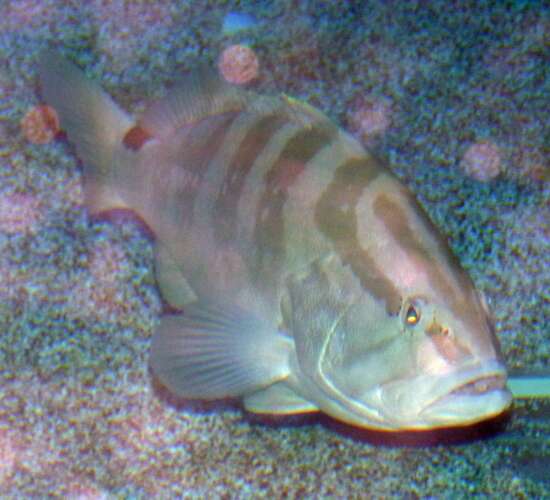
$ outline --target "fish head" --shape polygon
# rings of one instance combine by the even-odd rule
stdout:
[[[442,298],[424,293],[405,296],[397,314],[388,314],[385,308],[369,297],[358,300],[344,308],[344,312],[323,323],[323,313],[319,318],[325,333],[324,341],[317,350],[313,343],[297,346],[303,349],[301,359],[303,372],[308,376],[321,409],[338,419],[360,427],[385,430],[416,430],[469,425],[498,415],[511,404],[511,394],[506,388],[506,370],[493,329],[491,319],[474,289],[463,316],[458,316]],[[307,362],[307,349],[312,359]]]
[[[456,317],[438,298],[419,295],[405,298],[398,316],[386,320],[384,330],[388,331],[387,338],[368,352],[349,351],[345,364],[334,378],[342,382],[341,386],[353,401],[353,406],[368,409],[369,419],[373,414],[383,426],[396,430],[427,429],[469,425],[500,414],[511,403],[511,395],[506,388],[506,370],[487,317],[473,300],[471,306],[476,312],[465,317]]]
[[[370,239],[357,239],[339,253],[319,264],[301,284],[311,281],[311,289],[301,289],[308,296],[306,307],[295,300],[293,305],[309,315],[310,331],[298,333],[296,340],[298,361],[322,410],[333,417],[356,426],[384,430],[417,430],[469,425],[496,416],[508,408],[512,398],[506,386],[507,374],[487,305],[445,243],[411,200],[400,194],[380,217],[369,219]],[[317,329],[318,340],[311,329]]]

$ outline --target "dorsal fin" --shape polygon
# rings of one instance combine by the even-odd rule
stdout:
[[[261,114],[267,114],[274,113],[286,116],[300,126],[309,127],[323,123],[329,126],[334,126],[325,115],[306,104],[282,94],[277,96],[260,95],[250,90],[246,90],[227,82],[213,69],[203,64],[187,74],[162,98],[152,103],[146,110],[138,122],[138,127],[157,137],[164,136],[187,125],[195,123],[210,116],[231,112],[237,112],[245,109],[250,112]]]
[[[139,122],[142,127],[156,136],[165,135],[186,125],[193,123],[211,115],[219,114],[230,111],[238,111],[244,108],[250,100],[249,92],[229,84],[219,77],[213,69],[205,66],[201,66],[186,75],[162,98],[152,103],[144,113]]]

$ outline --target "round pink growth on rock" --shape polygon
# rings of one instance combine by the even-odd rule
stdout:
[[[465,153],[460,163],[460,166],[468,176],[481,182],[487,182],[499,175],[501,171],[501,161],[500,152],[497,146],[493,143],[489,141],[481,141],[470,146]]]
[[[373,99],[362,97],[356,98],[352,104],[352,108],[349,114],[349,121],[351,130],[359,136],[362,140],[367,140],[377,135],[384,133],[391,124],[391,105],[389,100],[385,99]]]
[[[248,83],[258,77],[259,71],[259,61],[254,51],[245,45],[231,45],[224,50],[221,55],[218,64],[219,70],[224,79],[231,83],[242,85]]]
[[[55,109],[47,105],[39,105],[33,107],[26,112],[20,123],[21,128],[28,141],[34,144],[46,144],[52,141],[59,131],[59,119]]]

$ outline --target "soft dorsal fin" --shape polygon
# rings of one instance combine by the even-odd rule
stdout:
[[[146,110],[139,121],[139,127],[157,137],[165,136],[183,127],[197,122],[210,116],[231,112],[238,112],[242,110],[262,115],[273,114],[283,115],[300,126],[309,127],[322,124],[330,127],[334,126],[325,115],[299,100],[283,95],[274,96],[260,95],[251,90],[247,90],[227,82],[212,68],[202,65],[187,74],[162,98],[152,103]]]
[[[185,75],[163,98],[152,103],[144,113],[139,122],[143,128],[158,136],[168,134],[181,127],[198,121],[208,116],[231,111],[238,111],[244,108],[250,100],[249,94],[254,94],[229,84],[219,77],[214,70],[206,66],[201,66]]]

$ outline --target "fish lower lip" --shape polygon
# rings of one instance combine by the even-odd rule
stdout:
[[[482,394],[494,390],[504,389],[506,382],[505,376],[497,375],[489,375],[466,383],[453,390],[450,394],[455,395],[471,395]]]
[[[435,400],[452,395],[454,396],[461,395],[477,396],[497,390],[504,390],[507,376],[505,367],[498,360],[494,360],[480,364],[476,364],[463,368],[459,371],[449,374],[446,378],[441,380],[440,386],[440,396]]]

